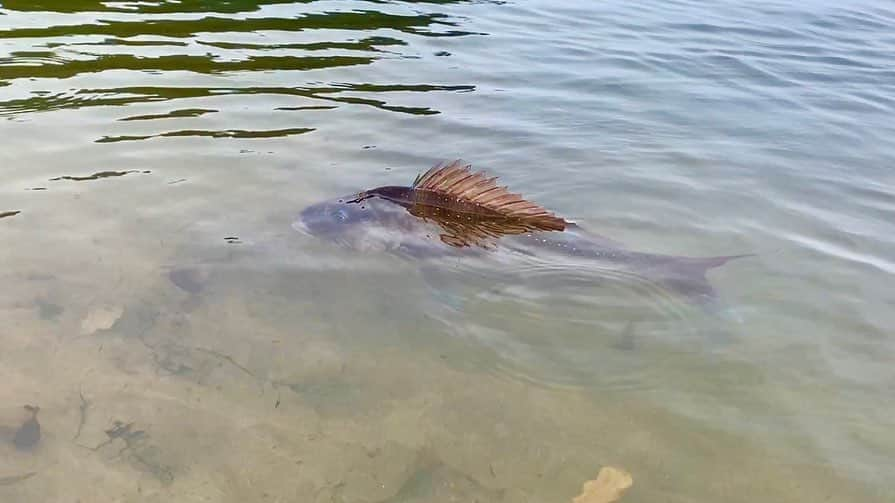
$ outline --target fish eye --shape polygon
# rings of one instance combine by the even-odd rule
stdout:
[[[341,208],[335,208],[327,212],[330,218],[333,218],[341,222],[348,220],[348,212]]]

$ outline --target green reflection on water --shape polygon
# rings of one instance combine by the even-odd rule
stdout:
[[[93,24],[53,26],[38,28],[23,28],[0,31],[0,39],[25,38],[40,38],[45,39],[81,35],[106,35],[120,37],[131,37],[143,35],[151,35],[182,38],[190,38],[202,33],[232,33],[266,31],[296,32],[311,29],[333,29],[363,31],[381,29],[390,29],[411,34],[440,36],[436,33],[421,29],[435,25],[455,26],[442,14],[397,15],[370,11],[360,12],[338,12],[311,14],[293,18],[261,18],[241,19],[214,17],[186,20],[111,21]],[[473,34],[465,31],[451,31],[440,35],[459,36]]]
[[[316,0],[228,0],[220,1],[198,0],[163,1],[157,3],[141,2],[114,3],[101,0],[7,0],[2,5],[9,10],[32,12],[39,11],[62,12],[135,12],[147,14],[168,13],[196,13],[201,12],[234,13],[258,11],[262,6],[283,4],[312,3]],[[400,0],[400,2],[390,2],[386,0],[364,0],[368,3],[379,4],[395,3],[418,4],[441,4],[466,3],[471,0]]]
[[[392,91],[419,92],[473,90],[473,86],[404,85],[380,86],[353,84],[290,88],[244,87],[214,90],[189,86],[155,89],[152,97],[134,88],[99,90],[72,88],[63,93],[45,91],[50,79],[66,80],[117,71],[139,72],[148,78],[183,72],[207,75],[233,75],[257,72],[306,71],[369,65],[386,55],[401,58],[402,54],[385,51],[386,47],[405,48],[409,41],[387,34],[396,32],[409,36],[461,36],[471,34],[462,30],[432,31],[435,27],[454,27],[458,24],[443,13],[399,13],[364,10],[321,12],[304,12],[302,6],[294,16],[248,18],[209,16],[193,19],[138,18],[142,14],[206,12],[225,13],[253,12],[264,5],[291,4],[296,2],[195,2],[128,5],[96,2],[13,2],[4,4],[5,11],[50,11],[64,13],[103,11],[128,13],[136,18],[103,20],[93,23],[80,23],[8,28],[0,31],[0,40],[22,40],[33,45],[31,49],[11,51],[0,59],[0,87],[18,83],[30,89],[30,97],[24,98],[18,93],[0,101],[0,115],[17,115],[30,112],[81,108],[87,106],[118,106],[153,100],[208,96],[212,93],[249,94],[292,94],[410,114],[425,115],[438,113],[429,107],[389,105],[384,100],[364,97],[338,97],[332,95],[342,91],[377,93]],[[322,30],[335,30],[363,35],[357,38],[295,42],[278,40],[268,43],[206,39],[211,36],[234,36],[266,32],[301,36]],[[97,96],[110,94],[137,94],[133,97]],[[294,54],[268,55],[270,51],[288,51]],[[103,48],[101,53],[86,52],[90,47]],[[100,40],[82,40],[95,36],[106,37]],[[321,52],[333,53],[323,56],[308,54]],[[160,49],[168,49],[168,54],[158,54]],[[196,48],[208,48],[197,55]],[[162,38],[149,41],[143,37]]]

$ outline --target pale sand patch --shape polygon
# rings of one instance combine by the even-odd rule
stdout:
[[[618,500],[626,490],[630,488],[633,483],[633,478],[628,472],[614,467],[609,466],[601,469],[596,479],[585,482],[582,489],[582,493],[573,499],[573,503],[611,503]]]

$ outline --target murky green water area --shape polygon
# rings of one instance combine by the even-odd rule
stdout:
[[[895,500],[895,170],[895,10],[888,2],[553,2],[186,0],[178,1],[0,0],[0,483],[1,501],[440,502],[570,502],[603,466],[619,467],[634,477],[623,502],[882,502]],[[368,187],[406,184],[434,163],[459,156],[559,214],[639,251],[698,256],[757,253],[708,273],[728,309],[719,317],[632,275],[547,261],[409,260],[373,250],[348,249],[295,231],[291,225],[306,205]],[[38,406],[39,436],[22,426],[34,413],[23,406]]]

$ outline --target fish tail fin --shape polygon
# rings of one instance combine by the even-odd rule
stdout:
[[[718,256],[702,258],[690,259],[704,268],[704,271],[724,265],[732,260],[749,257],[756,256],[756,254],[741,254],[737,255]]]
[[[694,258],[682,257],[669,263],[667,269],[663,275],[662,282],[667,288],[684,297],[692,303],[698,305],[710,313],[718,315],[724,314],[728,310],[718,293],[709,281],[706,274],[709,270],[723,265],[733,260],[746,257],[755,256],[755,254],[734,255]]]

